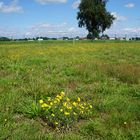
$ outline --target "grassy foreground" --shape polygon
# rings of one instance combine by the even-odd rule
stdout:
[[[0,43],[0,140],[59,140],[97,140],[136,140],[140,139],[140,42],[77,42],[73,44],[72,42],[55,42],[49,41],[47,42],[12,42]],[[78,121],[72,128],[61,131],[61,130],[50,128],[44,120],[38,116],[33,118],[29,114],[33,113],[30,107],[32,103],[49,96],[54,97],[63,90],[67,96],[71,99],[79,97],[83,100],[92,101],[93,107],[93,115],[89,118]]]

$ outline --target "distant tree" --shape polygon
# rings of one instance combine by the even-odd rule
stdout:
[[[67,37],[63,37],[63,40],[69,40],[69,38]]]
[[[102,33],[112,25],[114,19],[115,19],[113,15],[111,15],[111,13],[107,11],[106,6],[106,2],[107,4],[108,0],[81,0],[81,2],[79,6],[79,12],[77,14],[77,18],[79,22],[79,27],[86,27],[86,28],[88,31],[89,32],[87,38],[93,39],[94,38],[98,38],[100,33],[102,32]]]
[[[0,41],[9,41],[12,40],[6,37],[0,37]]]
[[[101,39],[109,39],[109,36],[107,34],[103,34],[101,37]]]
[[[47,37],[43,37],[43,40],[49,40],[49,38]]]
[[[57,40],[57,38],[51,38],[51,40]]]
[[[137,36],[135,40],[140,40],[139,36],[138,38]]]
[[[78,40],[81,38],[78,36],[76,36],[75,39]]]
[[[93,37],[92,33],[89,32],[87,36],[87,39],[93,39]]]

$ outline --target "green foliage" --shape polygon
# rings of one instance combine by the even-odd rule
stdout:
[[[22,113],[22,114],[26,115],[31,118],[34,118],[40,115],[41,111],[41,108],[40,108],[38,103],[34,102],[33,102],[30,100],[26,101],[24,101],[24,102],[20,104],[17,110],[18,113]]]
[[[86,29],[87,29],[89,33],[87,37],[87,38],[91,39],[99,37],[99,33],[102,32],[103,32],[107,29],[112,25],[113,21],[115,18],[106,10],[106,6],[107,0],[81,0],[81,2],[79,6],[79,11],[77,17],[77,18],[79,21],[79,27],[86,27]]]
[[[87,136],[92,138],[93,136],[95,139],[99,139],[97,138],[102,137],[102,135],[100,131],[104,131],[103,125],[98,121],[97,120],[95,121],[90,121],[86,124],[81,127],[81,130],[80,130],[83,135],[87,135]]]

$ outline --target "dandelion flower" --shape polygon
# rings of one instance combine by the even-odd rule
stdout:
[[[63,112],[63,109],[60,109],[60,112]]]
[[[39,103],[42,104],[45,102],[41,99],[40,101],[39,99]]]

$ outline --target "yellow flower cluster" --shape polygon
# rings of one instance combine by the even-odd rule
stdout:
[[[55,97],[47,97],[47,99],[46,100],[40,99],[39,101],[39,105],[42,110],[42,114],[47,120],[49,122],[52,124],[52,122],[55,126],[60,127],[63,125],[64,126],[70,124],[68,125],[72,125],[70,123],[77,121],[79,117],[83,118],[86,115],[92,111],[90,110],[94,107],[90,104],[85,102],[82,102],[81,98],[79,97],[74,101],[73,102],[70,98],[66,97],[64,92],[62,92]]]

